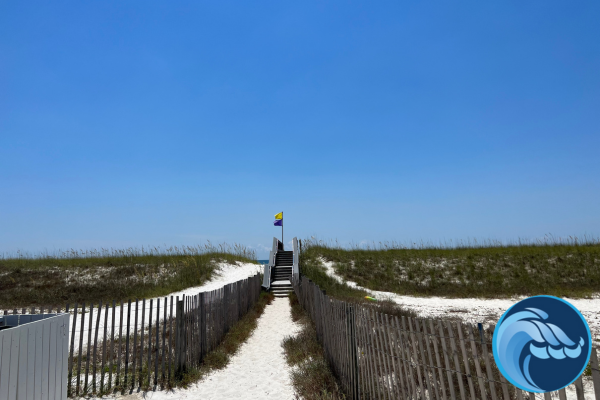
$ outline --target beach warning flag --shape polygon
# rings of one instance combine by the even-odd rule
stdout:
[[[274,226],[283,226],[283,212],[281,212],[277,214],[275,216]]]
[[[282,237],[281,242],[283,245],[283,212],[282,212],[275,214],[275,217],[274,226],[281,226],[282,230]]]

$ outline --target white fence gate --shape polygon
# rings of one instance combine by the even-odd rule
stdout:
[[[68,356],[69,314],[39,314],[35,315],[13,315],[0,317],[0,400],[62,400],[67,398],[67,374]]]

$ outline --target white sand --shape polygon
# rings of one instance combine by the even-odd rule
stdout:
[[[258,264],[237,262],[235,264],[223,263],[219,263],[214,276],[211,280],[200,286],[192,287],[160,297],[161,302],[160,307],[160,317],[162,320],[164,313],[164,297],[177,296],[181,299],[183,295],[190,296],[197,295],[198,293],[211,291],[217,289],[234,282],[248,278],[263,270],[263,266]],[[79,307],[77,318],[74,347],[75,349],[79,349],[80,342],[81,322],[81,307]],[[85,349],[88,342],[89,326],[89,308],[86,308],[83,342],[83,348]],[[104,330],[105,306],[104,304],[100,314],[100,319],[98,333],[98,341],[104,337]],[[98,313],[95,307],[92,318],[92,325],[93,329],[91,338],[93,344]],[[107,335],[109,338],[112,325],[112,308],[110,308],[107,322]],[[132,302],[131,311],[131,325],[132,333],[135,322],[134,316],[136,308],[135,303]],[[125,303],[123,309],[123,330],[125,333],[128,307]],[[146,327],[148,323],[148,315],[150,308],[150,299],[146,299],[145,311],[146,315],[145,323]],[[115,326],[118,327],[121,307],[117,306],[115,309]],[[71,311],[70,327],[69,332],[69,344],[71,343],[73,322],[74,321],[73,312]],[[142,301],[138,303],[139,315],[137,327],[141,329],[141,319]],[[153,312],[152,319],[154,325],[156,322],[156,303],[158,298],[154,298]],[[115,337],[118,337],[118,328],[115,328]]]
[[[242,345],[237,354],[232,357],[228,366],[209,375],[199,382],[192,385],[187,389],[141,393],[125,396],[115,396],[121,400],[128,399],[168,400],[193,399],[211,400],[226,399],[239,399],[243,400],[258,399],[266,399],[281,400],[294,399],[294,393],[290,378],[290,369],[286,362],[281,344],[285,337],[297,334],[300,327],[291,320],[289,300],[285,298],[276,298],[271,305],[267,306],[263,315],[259,318],[257,327],[246,343]]]

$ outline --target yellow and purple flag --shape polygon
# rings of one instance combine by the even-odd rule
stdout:
[[[277,214],[275,216],[274,226],[283,226],[283,212],[281,212]]]

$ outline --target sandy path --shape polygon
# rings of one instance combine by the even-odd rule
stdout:
[[[181,291],[170,293],[169,295],[160,297],[161,301],[160,316],[162,320],[164,309],[164,297],[189,296],[218,289],[230,283],[245,279],[262,271],[264,267],[261,265],[250,263],[235,262],[237,264],[219,263],[218,269],[212,279],[201,286],[191,287]],[[89,309],[86,305],[85,321],[83,339],[83,348],[86,348],[88,341],[89,325]],[[74,343],[75,349],[79,349],[81,328],[81,316],[79,307]],[[104,335],[105,306],[103,306],[100,315],[100,319],[98,333],[98,339],[100,342]],[[93,310],[92,323],[92,344],[94,339],[96,323],[98,314],[97,308]],[[109,338],[112,325],[112,309],[111,307],[107,320],[107,335]],[[119,322],[121,307],[117,306],[115,309],[115,326],[119,327]],[[136,306],[132,301],[131,312],[131,330],[135,324],[134,321]],[[146,315],[146,326],[148,323],[148,315],[150,308],[150,299],[146,299],[145,311]],[[69,333],[69,343],[71,343],[72,330],[74,318],[72,310],[71,312],[70,326]],[[141,319],[142,301],[138,303],[139,317],[137,327],[141,329]],[[128,307],[125,303],[123,309],[123,323],[126,327],[126,322]],[[153,324],[156,324],[156,302],[158,298],[154,298]],[[117,331],[114,336],[118,336]],[[112,308],[112,301],[110,305]]]
[[[244,343],[225,369],[217,371],[187,389],[170,392],[147,392],[144,399],[159,400],[200,399],[206,400],[229,399],[294,399],[294,393],[290,380],[289,368],[286,362],[281,344],[286,336],[295,335],[300,327],[291,320],[289,300],[285,298],[276,298],[271,305],[267,306],[263,314],[260,318],[256,329],[246,343]],[[142,398],[140,394],[135,398]]]

